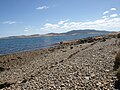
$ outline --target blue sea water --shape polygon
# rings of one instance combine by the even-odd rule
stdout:
[[[51,46],[51,45],[61,41],[72,40],[83,38],[89,37],[92,36],[97,36],[101,34],[84,34],[82,35],[78,35],[62,36],[52,36],[44,37],[28,38],[16,38],[12,39],[14,38],[8,39],[0,39],[0,55],[13,53],[17,52],[26,51],[32,50],[39,49]]]

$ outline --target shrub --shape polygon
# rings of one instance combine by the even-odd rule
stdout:
[[[114,69],[117,70],[120,66],[120,49],[116,55],[114,65]]]
[[[120,49],[116,55],[114,65],[114,70],[116,70],[115,73],[116,71],[116,75],[119,81],[120,81]]]
[[[117,38],[120,38],[120,33],[118,33],[117,36]]]
[[[119,69],[117,71],[116,75],[119,81],[120,79],[120,66]]]

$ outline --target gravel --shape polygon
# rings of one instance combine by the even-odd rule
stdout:
[[[115,83],[117,79],[114,73],[113,69],[114,63],[114,59],[115,55],[114,52],[116,52],[118,48],[118,46],[112,44],[114,43],[116,39],[112,38],[102,42],[97,41],[95,44],[89,43],[82,44],[76,45],[72,45],[64,46],[64,48],[58,48],[60,49],[54,48],[49,50],[47,49],[40,51],[44,54],[37,54],[36,56],[28,58],[23,58],[19,57],[17,60],[21,60],[21,62],[17,63],[11,63],[12,61],[5,64],[1,61],[0,65],[3,66],[0,73],[0,89],[3,90],[119,90],[115,88]],[[17,57],[20,55],[18,52]],[[37,52],[40,53],[39,49]],[[9,66],[9,69],[5,69],[8,68]]]

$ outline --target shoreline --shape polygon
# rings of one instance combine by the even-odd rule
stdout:
[[[65,41],[58,43],[58,46],[32,51],[23,52],[7,55],[0,56],[0,89],[7,90],[21,89],[30,90],[42,89],[46,90],[55,89],[62,89],[63,87],[68,90],[70,89],[74,89],[76,88],[80,90],[83,89],[92,89],[90,90],[99,89],[101,86],[103,89],[108,89],[112,90],[115,89],[114,84],[117,79],[116,78],[115,74],[113,73],[114,59],[115,53],[117,52],[118,48],[117,44],[116,42],[117,38],[115,38],[117,34],[109,34],[111,35],[100,36],[82,39],[70,41]]]
[[[58,40],[55,42],[49,41],[52,43],[50,44],[44,45],[40,44],[39,43],[37,47],[32,46],[32,44],[31,39],[30,42],[31,44],[25,44],[21,45],[20,43],[20,47],[16,46],[17,45],[13,43],[13,45],[10,41],[10,45],[9,45],[5,47],[1,46],[2,47],[4,48],[2,49],[1,50],[1,55],[4,55],[16,53],[28,51],[32,51],[46,48],[53,47],[53,45],[57,44],[58,45],[60,41],[60,40]],[[74,42],[76,40],[81,40],[77,37],[79,39],[72,39],[71,37],[71,40],[61,40],[61,41],[65,42],[63,41],[73,41]],[[95,35],[91,36],[88,35],[88,36],[84,38],[91,37],[95,37],[96,35],[94,36]],[[29,48],[25,46],[31,46],[32,48],[29,47]],[[83,36],[79,37],[82,39]],[[103,36],[101,35],[97,35],[98,36]],[[4,49],[6,48],[8,48],[8,49]],[[12,47],[10,48],[7,47]],[[13,42],[15,42],[14,40]],[[73,36],[73,38],[74,38],[74,37]],[[22,42],[21,41],[21,43],[22,43]],[[4,46],[4,43],[3,44]],[[34,44],[33,43],[33,45],[34,45]],[[36,45],[35,44],[35,46],[36,46]],[[23,47],[23,48],[22,49],[22,47]],[[26,49],[25,50],[25,48],[26,48]]]
[[[117,34],[116,32],[115,34],[111,34],[96,36],[84,38],[73,40],[64,41],[60,42],[54,44],[50,47],[43,48],[39,49],[24,51],[17,52],[3,55],[0,55],[0,64],[3,63],[9,63],[13,61],[15,62],[16,60],[16,63],[19,59],[22,63],[22,59],[23,61],[27,61],[26,60],[28,57],[28,61],[29,61],[34,58],[36,57],[43,56],[45,55],[43,54],[48,54],[54,52],[56,50],[65,49],[63,48],[70,47],[78,45],[82,46],[83,45],[89,44],[93,45],[97,43],[98,42],[102,42],[106,41],[106,40],[116,36]]]
[[[4,54],[0,54],[0,56],[9,55],[13,54],[17,54],[27,52],[38,51],[43,49],[47,49],[56,47],[57,46],[58,47],[63,44],[63,45],[68,43],[69,45],[72,44],[70,45],[74,44],[72,45],[79,44],[83,44],[89,42],[87,43],[93,42],[96,41],[97,39],[94,38],[96,38],[98,38],[99,41],[101,39],[102,40],[103,39],[107,39],[109,34],[107,34],[105,35],[91,36],[89,37],[77,39],[71,40],[67,40],[59,42],[57,42],[46,47],[36,48],[37,49],[27,50],[19,51],[11,53]],[[90,40],[91,38],[91,42]],[[93,41],[93,40],[93,39],[95,40]],[[107,37],[106,38],[106,36],[107,36]],[[99,38],[99,37],[100,37],[101,38]],[[81,41],[82,41],[82,42],[81,43]]]

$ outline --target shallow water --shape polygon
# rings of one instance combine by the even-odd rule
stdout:
[[[0,54],[6,54],[18,52],[23,51],[34,50],[40,48],[50,47],[51,45],[61,41],[70,40],[78,39],[83,38],[89,37],[92,36],[97,36],[102,34],[84,34],[82,35],[78,35],[62,36],[58,36],[44,37],[28,38],[22,38],[6,39],[0,39]]]

